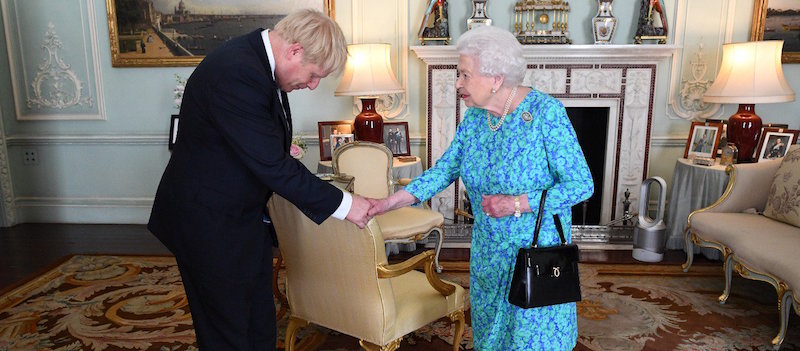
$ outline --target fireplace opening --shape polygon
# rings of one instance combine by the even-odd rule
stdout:
[[[566,107],[566,111],[575,131],[592,175],[594,186],[594,193],[589,199],[574,206],[572,210],[573,225],[599,225],[601,220],[605,162],[607,143],[609,111],[609,107]]]

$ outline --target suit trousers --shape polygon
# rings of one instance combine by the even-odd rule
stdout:
[[[260,272],[255,277],[244,279],[235,279],[206,272],[185,265],[180,257],[176,257],[188,300],[198,344],[199,350],[275,350],[277,334],[276,325],[276,311],[272,291],[272,239],[265,222],[264,251]]]

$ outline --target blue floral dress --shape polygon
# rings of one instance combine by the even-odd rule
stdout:
[[[427,200],[461,177],[471,200],[476,217],[472,235],[470,269],[471,317],[475,350],[572,350],[577,343],[577,325],[576,304],[572,303],[529,309],[521,309],[509,303],[507,299],[513,266],[518,249],[530,245],[542,189],[548,189],[539,245],[551,246],[560,242],[551,215],[558,213],[564,226],[566,238],[570,240],[571,207],[590,197],[593,192],[593,184],[590,172],[572,126],[560,101],[533,89],[507,118],[501,128],[493,132],[488,127],[486,109],[468,108],[452,143],[435,165],[411,182],[405,189],[421,201]],[[498,194],[516,195],[527,193],[532,212],[524,213],[519,217],[490,218],[481,211],[481,195]],[[500,119],[492,117],[492,124],[497,125]]]

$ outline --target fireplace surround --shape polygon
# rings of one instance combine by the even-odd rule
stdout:
[[[622,201],[626,190],[630,193],[631,208],[637,208],[641,184],[647,175],[657,69],[674,55],[679,47],[675,45],[526,45],[523,51],[529,67],[523,83],[558,98],[567,107],[598,107],[607,109],[608,115],[601,202],[600,222],[589,225],[573,224],[573,241],[609,243],[630,241],[629,234],[622,228],[604,225],[623,217]],[[416,46],[411,48],[426,65],[427,75],[427,154],[428,168],[436,163],[452,140],[466,107],[457,96],[455,89],[457,54],[454,46]],[[451,221],[456,218],[455,211],[463,205],[463,184],[459,181],[431,199],[431,207],[440,212]],[[455,231],[447,230],[446,246],[468,246],[469,241],[456,222]]]

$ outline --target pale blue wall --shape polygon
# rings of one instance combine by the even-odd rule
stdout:
[[[9,176],[14,198],[4,200],[18,209],[15,222],[132,223],[146,222],[155,189],[169,155],[166,147],[169,115],[176,112],[171,98],[176,74],[186,77],[192,72],[192,67],[170,68],[115,68],[111,66],[105,4],[96,0],[80,0],[94,3],[94,16],[90,18],[96,26],[101,83],[100,88],[104,96],[104,120],[80,121],[17,121],[12,90],[6,35],[16,36],[25,33],[6,33],[5,22],[1,27],[4,35],[0,35],[0,114],[7,150]],[[689,122],[667,118],[666,106],[671,63],[665,63],[659,71],[653,122],[650,173],[670,179],[675,160],[683,154],[683,140],[688,132]],[[350,98],[332,96],[339,78],[328,78],[315,90],[290,93],[296,131],[311,138],[316,136],[316,121],[344,119],[352,115]],[[410,133],[414,138],[413,153],[424,153],[426,95],[424,64],[410,51],[408,60],[409,116]],[[572,1],[570,23],[574,44],[588,44],[592,42],[588,24],[596,11],[596,1]],[[613,13],[621,21],[613,42],[619,44],[632,43],[639,0],[615,0]],[[757,110],[766,122],[782,122],[797,130],[800,126],[800,102],[757,106]],[[753,1],[735,1],[733,41],[746,41],[749,35]],[[451,35],[455,38],[465,30],[465,23],[471,12],[470,2],[450,0]],[[495,25],[508,28],[513,0],[491,0],[487,11]],[[409,0],[409,45],[418,45],[416,34],[422,15],[423,0]],[[796,92],[800,88],[800,65],[786,64],[783,72]],[[348,32],[349,0],[337,0],[337,19]],[[23,165],[22,151],[34,149],[39,153],[39,165]],[[312,169],[316,168],[318,150],[313,145],[303,162]],[[691,23],[692,30],[702,32],[716,29],[703,27],[703,23]],[[726,106],[723,113],[726,117],[735,111],[735,106]],[[59,17],[62,22],[80,21],[80,17],[70,18]],[[667,9],[674,8],[677,0],[666,1]],[[41,38],[29,38],[39,43]],[[45,16],[60,16],[56,13]]]

